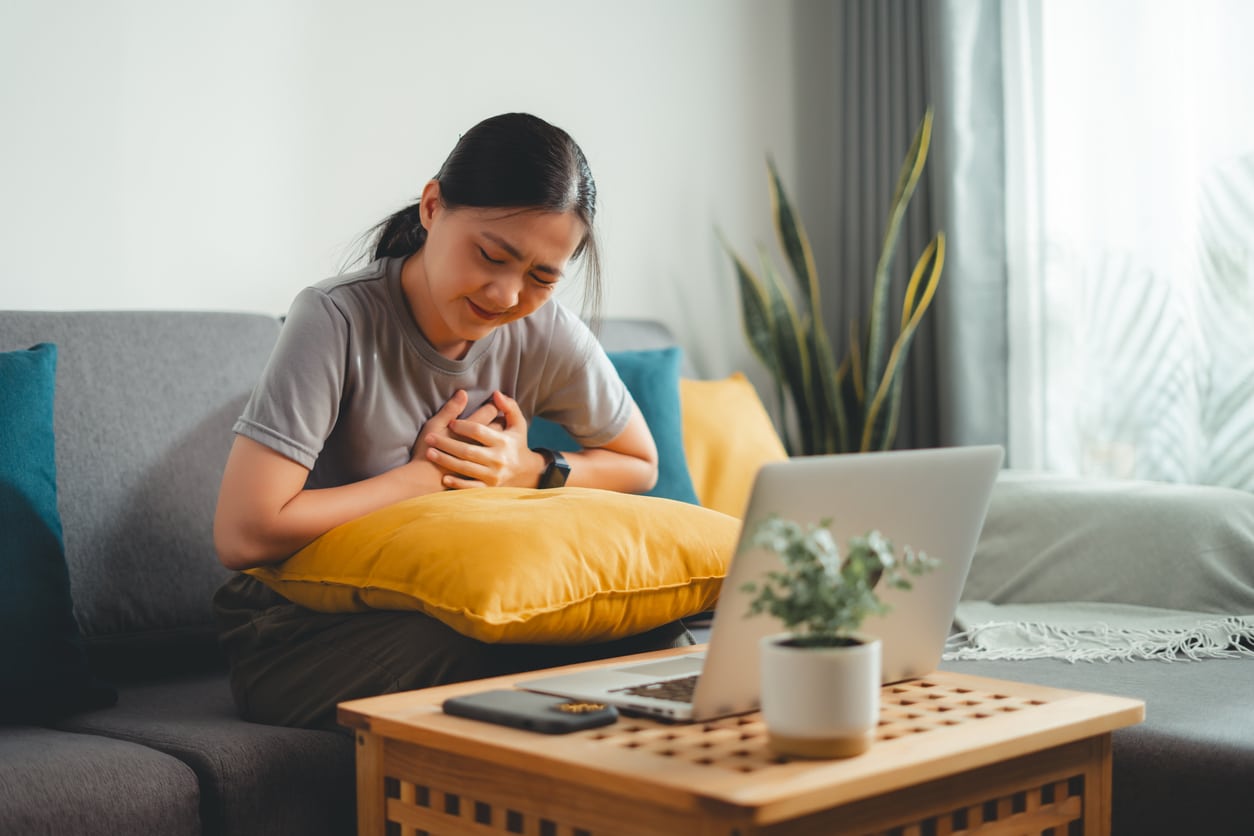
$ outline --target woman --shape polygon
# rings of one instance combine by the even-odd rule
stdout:
[[[586,260],[594,298],[600,282],[593,228],[596,190],[585,156],[567,133],[529,114],[506,114],[483,121],[463,136],[418,201],[379,224],[369,267],[307,288],[294,301],[268,366],[237,424],[219,496],[213,536],[223,565],[238,570],[283,560],[335,526],[404,499],[438,491],[498,486],[545,487],[566,484],[634,492],[648,490],[657,479],[657,452],[644,419],[604,353],[579,318],[550,298],[576,258]],[[335,728],[334,707],[341,700],[692,642],[683,625],[671,625],[628,640],[580,648],[482,644],[418,613],[318,614],[291,604],[248,575],[236,575],[214,597],[237,705],[245,718],[274,724]],[[527,420],[541,414],[563,425],[584,449],[565,455],[527,448]]]

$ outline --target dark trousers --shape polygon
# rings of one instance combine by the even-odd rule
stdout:
[[[484,643],[464,636],[435,619],[418,612],[377,611],[347,614],[322,614],[291,603],[249,575],[237,574],[216,592],[214,601],[221,641],[230,661],[232,692],[242,718],[266,724],[347,731],[336,723],[336,705],[341,701],[678,646],[690,646],[696,642],[681,622],[674,622],[636,636],[604,643],[569,646]]]

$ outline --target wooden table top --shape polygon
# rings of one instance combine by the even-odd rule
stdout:
[[[514,685],[534,677],[552,675],[554,669],[344,702],[339,707],[340,723],[392,740],[404,741],[567,782],[682,809],[698,809],[711,803],[753,810],[757,821],[778,820],[888,792],[1106,733],[1143,720],[1145,703],[1134,699],[1051,688],[939,671],[916,680],[883,686],[877,738],[868,753],[844,760],[807,760],[776,757],[768,748],[765,727],[758,713],[698,723],[676,725],[625,716],[613,725],[564,735],[547,735],[443,714],[440,703],[447,697]],[[632,661],[673,657],[703,650],[701,645],[636,655]],[[617,665],[621,658],[586,665]]]

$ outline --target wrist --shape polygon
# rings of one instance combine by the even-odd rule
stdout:
[[[533,452],[539,454],[543,463],[537,483],[537,488],[541,489],[563,487],[566,483],[571,469],[569,463],[560,451],[544,448],[537,448]]]

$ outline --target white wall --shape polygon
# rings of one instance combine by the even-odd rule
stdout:
[[[415,2],[408,0],[110,0],[7,0],[0,9],[0,253],[0,309],[186,308],[283,312],[300,287],[339,271],[359,234],[419,193],[463,130],[485,116],[509,110],[531,111],[567,129],[585,150],[599,185],[607,315],[660,318],[678,331],[699,371],[712,376],[753,365],[742,341],[733,278],[715,228],[746,252],[770,237],[763,157],[774,152],[786,176],[795,174],[793,3],[750,0]]]

